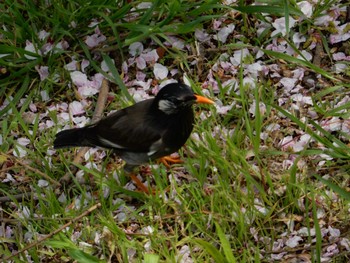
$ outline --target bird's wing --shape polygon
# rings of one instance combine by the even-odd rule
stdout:
[[[132,106],[118,111],[101,120],[96,126],[98,138],[104,147],[114,148],[120,150],[136,152],[147,152],[151,151],[152,145],[156,142],[160,142],[162,132],[154,122],[154,118],[149,114],[149,110],[152,100],[148,100],[138,103]]]

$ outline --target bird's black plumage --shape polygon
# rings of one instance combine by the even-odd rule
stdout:
[[[125,169],[130,173],[133,168],[149,161],[157,159],[177,151],[183,146],[190,135],[192,131],[194,122],[194,115],[192,107],[193,103],[214,103],[210,100],[194,94],[190,87],[184,84],[173,83],[167,85],[160,90],[155,98],[149,99],[120,110],[102,119],[97,123],[81,128],[71,129],[62,131],[57,134],[54,143],[55,148],[90,146],[92,147],[97,146],[113,149],[126,163]]]

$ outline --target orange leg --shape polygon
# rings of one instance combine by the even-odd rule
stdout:
[[[149,191],[147,187],[138,179],[136,175],[131,173],[130,176],[133,181],[138,189],[142,192],[147,193],[145,194],[149,194]]]
[[[162,163],[168,168],[172,165],[170,164],[176,164],[183,163],[183,161],[179,158],[181,157],[173,157],[169,156],[165,156],[161,158],[158,160]]]

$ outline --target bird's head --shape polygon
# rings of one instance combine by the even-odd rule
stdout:
[[[213,104],[214,102],[211,100],[202,96],[194,94],[191,88],[185,84],[177,83],[172,83],[163,87],[158,93],[155,98],[155,102],[159,110],[163,112],[168,115],[175,114],[183,110],[191,107],[195,103]]]

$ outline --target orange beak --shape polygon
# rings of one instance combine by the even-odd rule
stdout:
[[[196,103],[209,104],[214,104],[214,101],[211,100],[205,97],[199,95],[195,95],[196,99]]]

